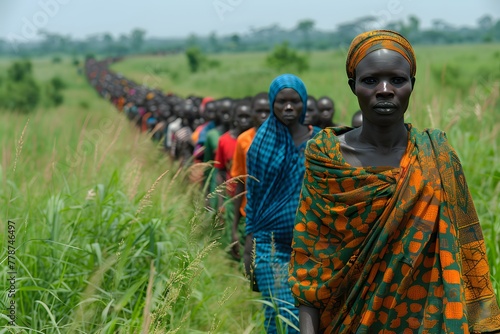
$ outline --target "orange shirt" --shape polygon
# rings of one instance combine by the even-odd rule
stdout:
[[[234,177],[247,174],[246,161],[246,155],[256,133],[256,128],[252,128],[244,132],[239,135],[236,142],[236,146],[233,158],[231,170],[231,177]],[[242,201],[240,208],[240,211],[243,217],[247,216],[244,210],[247,202],[246,197],[247,196],[243,196]]]

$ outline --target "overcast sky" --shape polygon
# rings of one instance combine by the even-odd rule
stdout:
[[[332,31],[339,25],[367,15],[377,16],[380,23],[402,20],[406,21],[409,15],[414,15],[419,18],[423,27],[430,27],[433,20],[441,19],[455,26],[475,26],[479,17],[489,14],[497,21],[500,17],[500,0],[310,0],[306,1],[300,0],[289,1],[279,0],[141,0],[134,1],[117,0],[0,0],[0,38],[10,40],[14,39],[28,41],[36,38],[36,30],[43,29],[81,39],[93,34],[108,32],[117,37],[121,34],[129,34],[132,29],[139,28],[146,30],[146,37],[186,37],[192,34],[203,36],[215,31],[219,36],[234,33],[244,34],[250,31],[251,27],[257,28],[276,24],[287,29],[296,26],[297,22],[304,19],[314,20],[317,29]]]

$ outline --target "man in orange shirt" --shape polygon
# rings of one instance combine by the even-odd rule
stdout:
[[[246,155],[252,141],[259,127],[268,117],[270,113],[269,99],[267,92],[261,92],[254,96],[251,106],[252,112],[252,118],[254,126],[248,130],[240,134],[237,139],[236,146],[233,158],[231,170],[231,177],[236,177],[241,176],[241,182],[237,182],[235,187],[234,216],[232,230],[232,240],[234,244],[232,251],[232,255],[237,259],[241,259],[240,248],[240,236],[239,229],[243,229],[244,219],[246,215],[244,209],[246,205],[246,197],[243,193],[245,190],[245,183],[247,171],[246,164]],[[249,268],[245,268],[246,273],[249,274]],[[250,256],[250,254],[244,254],[244,256]],[[245,234],[241,233],[241,237]],[[241,222],[243,217],[243,222]]]

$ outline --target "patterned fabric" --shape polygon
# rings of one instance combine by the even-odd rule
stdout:
[[[191,138],[193,143],[197,143],[199,138],[199,136],[204,127],[209,123],[207,122],[205,123],[200,125],[195,128],[197,129],[194,130]]]
[[[417,131],[408,124],[409,136],[408,145],[399,168],[353,168],[344,161],[336,134],[346,133],[350,128],[326,128],[308,144],[306,151],[306,169],[296,221],[289,282],[298,303],[320,309],[320,327],[323,333],[466,333],[488,332],[500,328],[500,312],[491,282],[484,241],[476,212],[457,156],[443,132],[436,130]]]
[[[208,132],[214,128],[215,128],[216,125],[214,121],[211,121],[204,125],[204,126],[199,135],[197,144],[203,146],[205,143],[207,136]]]
[[[296,147],[291,134],[286,126],[278,120],[274,114],[273,107],[276,95],[284,88],[291,88],[298,92],[303,102],[303,108],[300,120],[302,124],[306,111],[307,92],[304,85],[298,77],[287,74],[275,79],[271,84],[269,91],[269,99],[271,110],[269,118],[260,126],[250,147],[247,156],[247,171],[251,177],[247,177],[246,234],[252,234],[256,245],[255,268],[255,274],[258,285],[264,299],[275,304],[278,308],[281,316],[285,317],[297,326],[298,309],[294,305],[294,301],[287,282],[288,278],[287,269],[290,258],[294,219],[298,203],[301,183],[304,173],[304,151],[306,143]],[[267,333],[277,333],[275,308],[265,306]],[[310,128],[310,138],[316,134],[318,130]],[[294,329],[289,328],[287,333],[296,333]]]
[[[200,126],[202,127],[199,131],[193,154],[194,160],[199,162],[204,160],[204,156],[205,144],[207,137],[207,133],[214,128],[215,128],[216,125],[214,121],[210,121]]]
[[[381,49],[387,49],[395,51],[399,53],[407,60],[410,65],[411,77],[415,76],[416,70],[416,58],[412,47],[408,41],[401,35],[395,31],[385,30],[372,30],[358,35],[351,43],[346,62],[346,70],[348,78],[355,78],[355,68],[364,57],[371,52]]]
[[[174,133],[182,127],[182,120],[181,118],[177,118],[168,125],[166,133],[165,141],[165,145],[167,148],[171,148],[172,144],[173,137]]]
[[[192,133],[192,129],[188,126],[184,126],[175,132],[173,136],[170,150],[171,155],[177,159],[181,160],[181,163],[187,162],[185,161],[190,158],[193,148],[193,143],[191,139]]]

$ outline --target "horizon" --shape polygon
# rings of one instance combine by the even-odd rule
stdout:
[[[10,2],[0,4],[1,13],[10,13],[0,21],[0,39],[20,43],[40,40],[39,30],[43,30],[79,40],[107,33],[114,38],[130,33],[134,29],[145,30],[145,39],[185,39],[192,35],[204,37],[214,33],[219,36],[251,33],[252,29],[261,28],[277,25],[286,30],[292,29],[302,20],[312,20],[315,24],[314,28],[319,31],[335,31],[339,25],[355,21],[367,16],[374,16],[378,18],[373,28],[381,27],[388,22],[402,21],[406,22],[411,15],[418,18],[422,29],[430,28],[434,20],[441,20],[455,27],[467,27],[476,26],[479,19],[488,14],[495,21],[500,19],[500,3],[493,0],[480,0],[472,4],[467,1],[445,1],[437,3],[427,0],[417,2],[410,0],[391,0],[375,3],[369,0],[358,0],[355,5],[345,2],[333,4],[318,0],[313,0],[308,3],[290,4],[282,0],[277,0],[269,4],[262,0],[254,0],[250,3],[243,0],[215,0],[208,2],[201,0],[193,0],[175,4],[163,3],[158,4],[151,0],[144,0],[141,4],[133,3],[124,5],[117,0],[110,0],[105,3],[98,3],[94,0],[83,3],[78,3],[71,0],[41,0],[33,3]],[[173,9],[172,15],[160,15],[166,8]],[[453,13],[449,9],[450,3],[455,8]],[[108,13],[115,13],[118,15],[105,15]],[[352,11],[354,5],[358,11]]]

